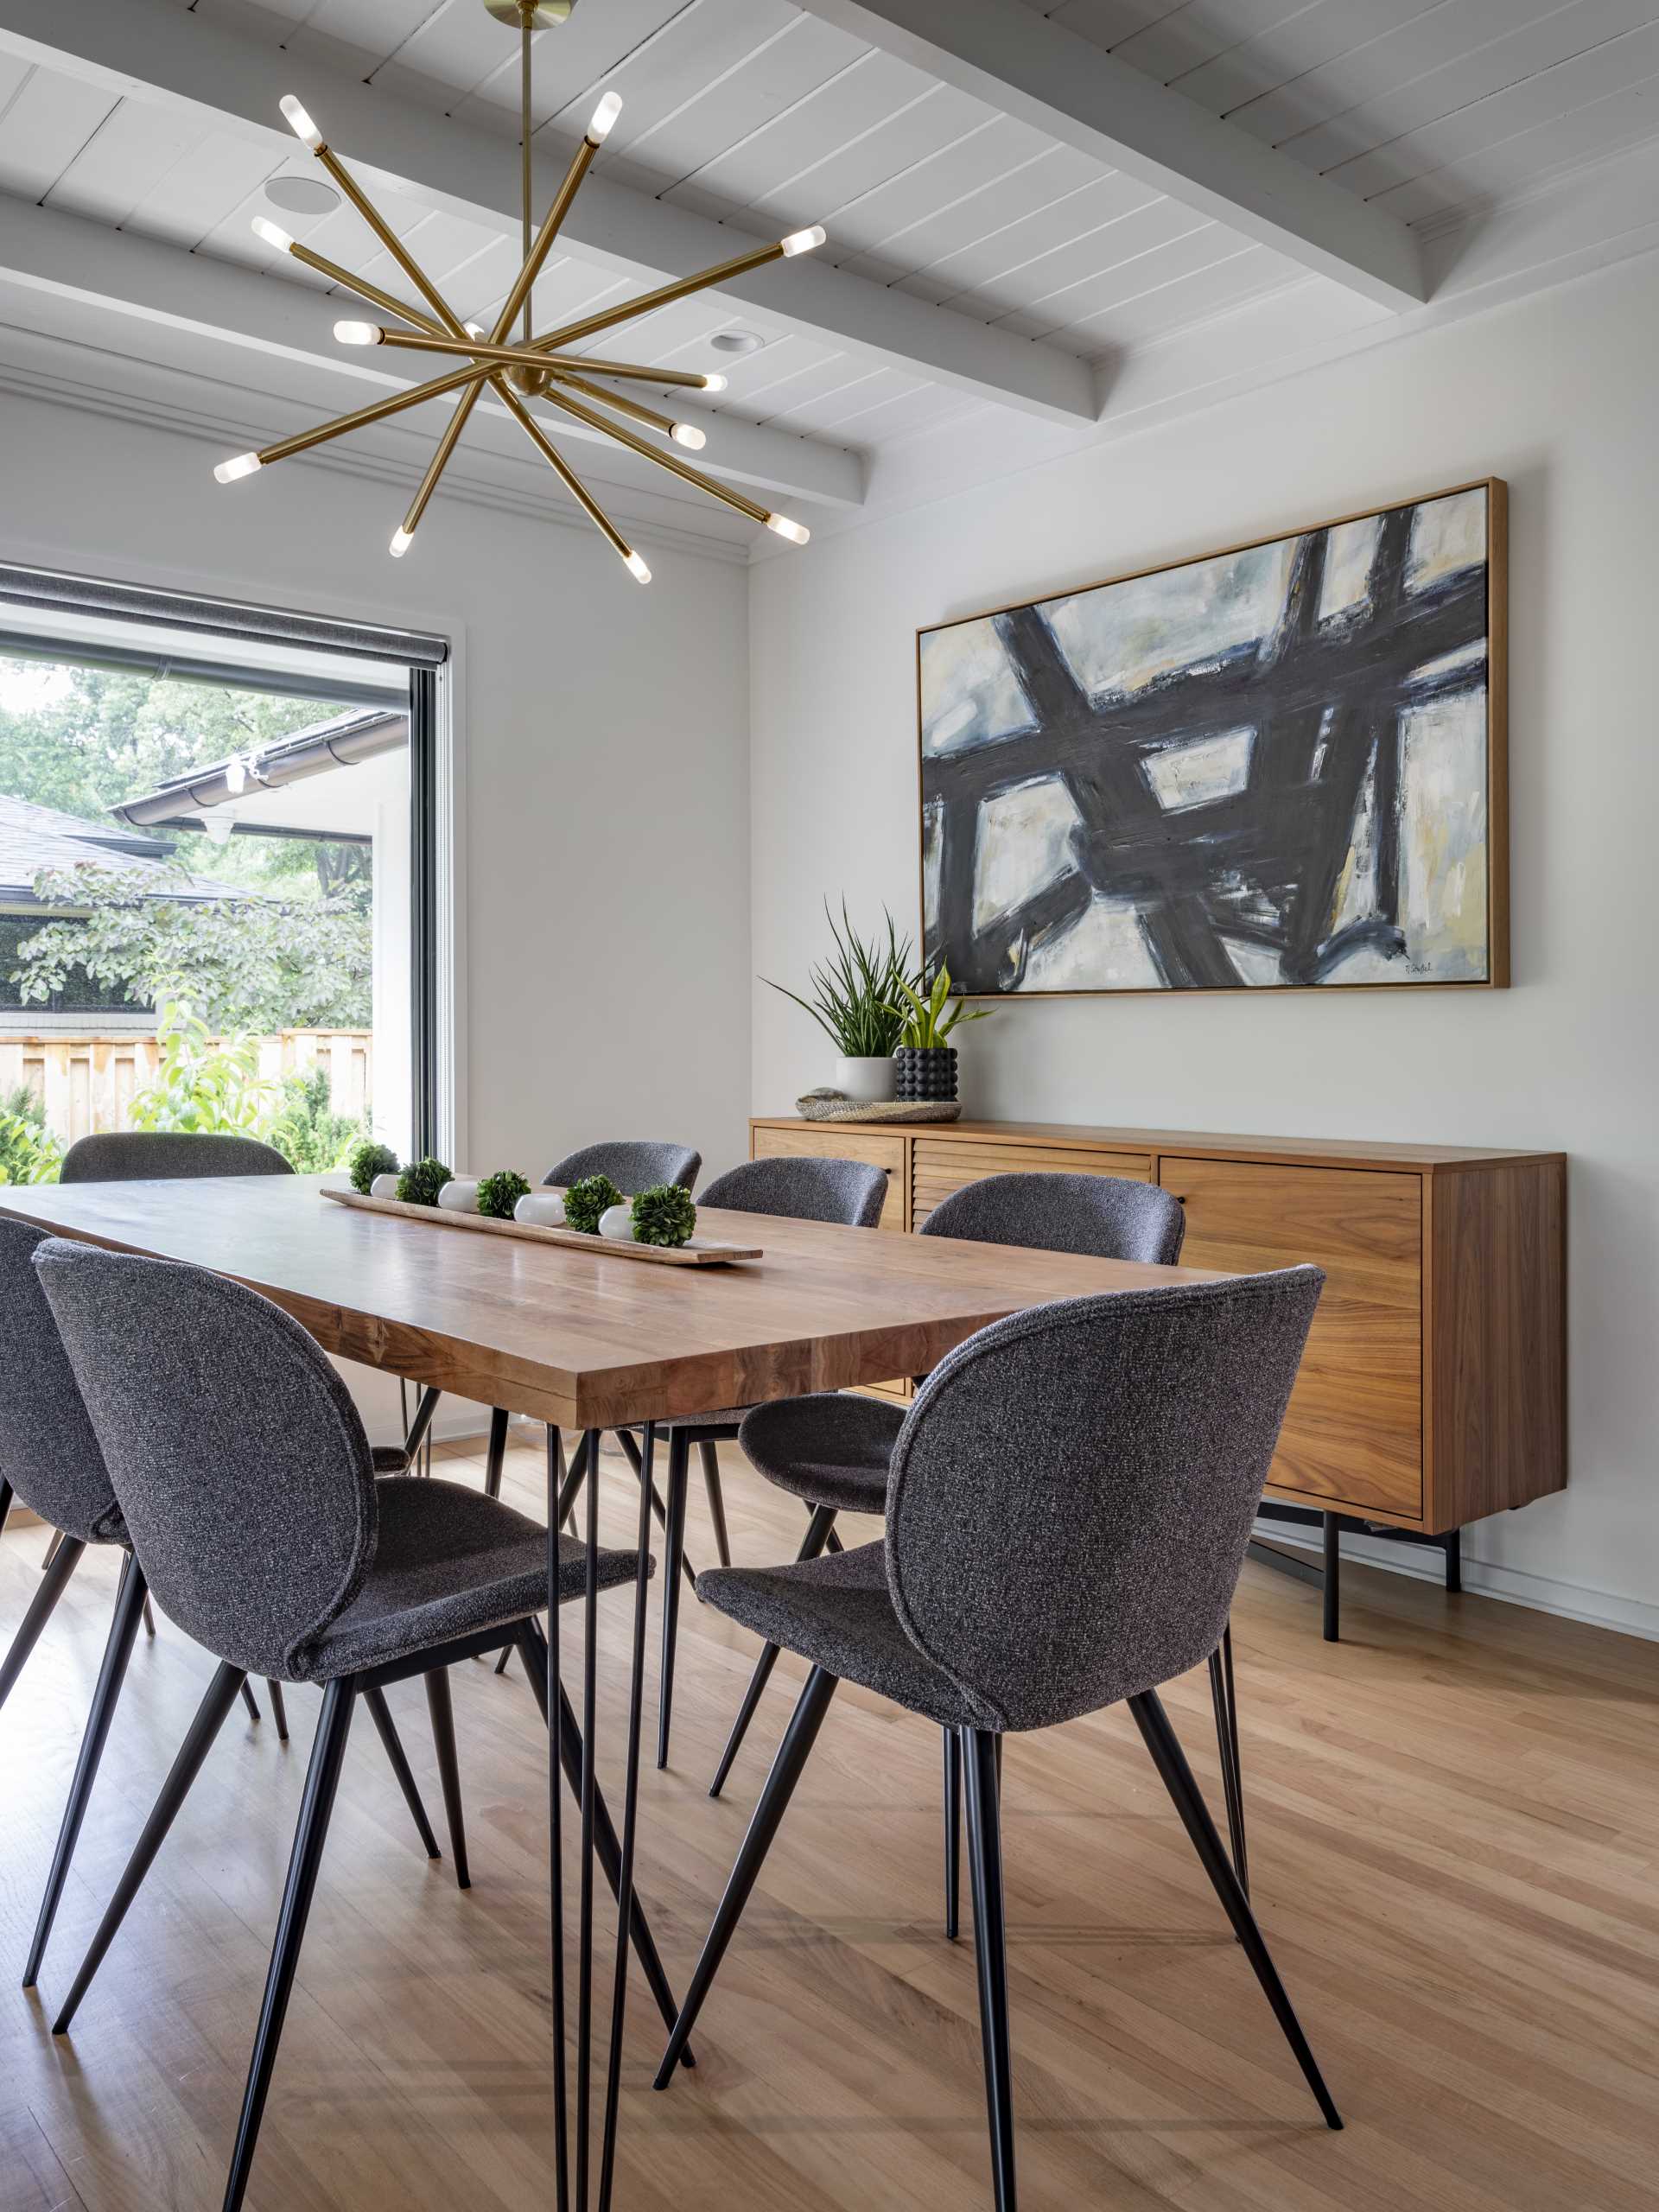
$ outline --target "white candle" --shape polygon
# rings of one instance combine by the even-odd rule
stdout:
[[[543,1189],[527,1193],[518,1201],[514,1210],[514,1219],[526,1224],[547,1227],[563,1226],[565,1220],[563,1193],[556,1190]]]
[[[370,1195],[375,1198],[386,1199],[395,1199],[397,1195],[397,1188],[400,1179],[398,1173],[380,1173],[372,1179]]]
[[[438,1205],[442,1209],[465,1214],[475,1213],[478,1210],[479,1181],[475,1179],[456,1178],[445,1184],[439,1192]]]
[[[601,1216],[599,1228],[601,1236],[615,1241],[635,1241],[631,1204],[624,1202],[607,1209]]]

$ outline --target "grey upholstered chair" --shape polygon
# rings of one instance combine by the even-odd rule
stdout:
[[[73,1142],[62,1160],[59,1181],[65,1184],[292,1173],[291,1165],[281,1153],[259,1140],[232,1135],[129,1131],[88,1135]]]
[[[1165,1265],[1179,1262],[1186,1224],[1181,1202],[1157,1185],[1078,1173],[1016,1173],[978,1179],[947,1196],[926,1217],[921,1235]],[[893,1403],[853,1394],[818,1393],[755,1408],[739,1433],[745,1452],[762,1475],[807,1503],[810,1517],[799,1558],[815,1558],[830,1544],[840,1511],[884,1514],[890,1457],[901,1429],[905,1409]],[[1211,1678],[1228,1821],[1236,1867],[1249,1888],[1230,1630],[1224,1630],[1220,1649],[1211,1656]],[[958,1929],[962,1781],[957,1738],[949,1728],[943,1733],[946,1803],[946,1931],[953,1941]],[[758,1661],[709,1790],[720,1796],[776,1662],[777,1646],[769,1643]]]
[[[0,1707],[3,1707],[66,1587],[89,1545],[118,1548],[124,1554],[111,1624],[23,1975],[23,1986],[35,1986],[118,1705],[137,1628],[148,1604],[146,1577],[134,1559],[107,1470],[32,1260],[45,1233],[0,1214],[0,1319],[8,1354],[0,1371],[0,1530],[3,1529],[13,1496],[60,1532],[48,1569],[0,1666]],[[374,1705],[377,1725],[429,1855],[440,1854],[395,1726],[381,1697]],[[286,1738],[279,1694],[273,1681],[273,1705]],[[251,1717],[260,1717],[249,1691]]]
[[[921,1387],[890,1456],[885,1541],[772,1570],[715,1569],[699,1578],[700,1599],[810,1662],[811,1669],[722,1897],[656,2082],[663,2088],[694,2025],[840,1680],[855,1681],[959,1735],[966,1778],[982,2024],[997,2212],[1014,2206],[1014,2139],[1003,1916],[998,1742],[1004,1732],[1058,1726],[1124,1700],[1330,2127],[1341,2122],[1156,1692],[1207,1657],[1218,1643],[1324,1276],[1314,1268],[1274,1274],[1083,1298],[1028,1310],[987,1327],[946,1357]]]
[[[245,2190],[357,1699],[417,1674],[424,1676],[435,1719],[448,1716],[448,1667],[515,1642],[545,1712],[549,1655],[536,1618],[547,1601],[547,1530],[498,1501],[445,1480],[377,1477],[360,1420],[346,1385],[301,1325],[251,1290],[194,1268],[48,1239],[34,1255],[138,1560],[165,1610],[221,1662],[54,2029],[65,2032],[249,1670],[324,1690],[225,2201],[236,2212]],[[637,1902],[630,1933],[665,2020],[675,2018],[674,2001]],[[567,1539],[559,1543],[560,1597],[581,1596],[588,1568],[585,1548]],[[632,1582],[651,1560],[613,1549],[598,1554],[599,1586]],[[575,1720],[562,1690],[556,1723],[566,1777],[582,1764]],[[615,1835],[594,1792],[595,1847],[615,1890],[620,1860]]]
[[[878,1224],[888,1190],[887,1172],[854,1160],[781,1156],[744,1162],[706,1186],[698,1206],[867,1228]],[[730,1564],[716,1445],[736,1437],[747,1408],[726,1408],[658,1422],[669,1440],[666,1510],[659,1516],[664,1529],[664,1581],[657,1758],[659,1770],[668,1764],[681,1574],[696,1582],[685,1562],[683,1541],[690,1446],[698,1447],[722,1566]],[[567,1497],[561,1497],[561,1526],[573,1503],[582,1471],[573,1468]],[[626,1435],[623,1443],[639,1471],[639,1447]]]

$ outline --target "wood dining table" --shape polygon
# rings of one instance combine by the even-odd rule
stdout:
[[[1015,1311],[1055,1300],[1216,1279],[1214,1273],[700,1209],[698,1236],[761,1249],[760,1259],[736,1266],[683,1268],[644,1265],[595,1239],[593,1249],[457,1232],[444,1223],[383,1216],[327,1202],[319,1178],[256,1177],[5,1188],[3,1211],[49,1232],[116,1250],[192,1264],[252,1287],[299,1320],[329,1353],[547,1424],[550,1700],[556,1713],[561,1684],[556,1522],[557,1431],[581,1430],[587,1459],[582,1707],[575,2020],[566,2019],[564,1856],[558,1758],[549,1762],[556,2203],[559,2212],[607,2212],[613,2194],[631,1904],[639,1833],[639,1770],[654,1424],[664,1419],[925,1373],[974,1332]],[[605,2096],[594,2159],[594,1800],[600,1436],[626,1426],[643,1437],[617,1923]]]

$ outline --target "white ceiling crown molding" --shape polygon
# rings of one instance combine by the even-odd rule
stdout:
[[[1428,296],[1416,242],[1401,220],[1341,188],[1017,0],[798,0],[806,11],[1047,135],[1157,188],[1183,204],[1385,308],[1408,311]]]
[[[518,240],[517,168],[504,136],[363,82],[360,55],[265,11],[219,0],[211,15],[165,0],[3,0],[0,49],[149,100],[177,104],[285,149],[293,141],[276,107],[279,94],[293,91],[367,183],[415,189],[428,201]],[[1098,414],[1094,369],[1082,359],[836,268],[819,257],[798,257],[759,277],[736,277],[715,294],[782,318],[804,334],[906,373],[1052,422],[1077,426]],[[590,178],[568,218],[563,238],[577,255],[646,286],[686,276],[725,259],[751,236],[606,178],[601,170]]]

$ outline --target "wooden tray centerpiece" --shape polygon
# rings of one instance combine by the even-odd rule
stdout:
[[[762,1248],[726,1243],[694,1236],[685,1245],[672,1249],[568,1229],[498,1218],[390,1198],[379,1198],[324,1184],[322,1197],[351,1208],[460,1230],[567,1247],[586,1252],[658,1265],[683,1268],[703,1268],[758,1261],[763,1257]]]

